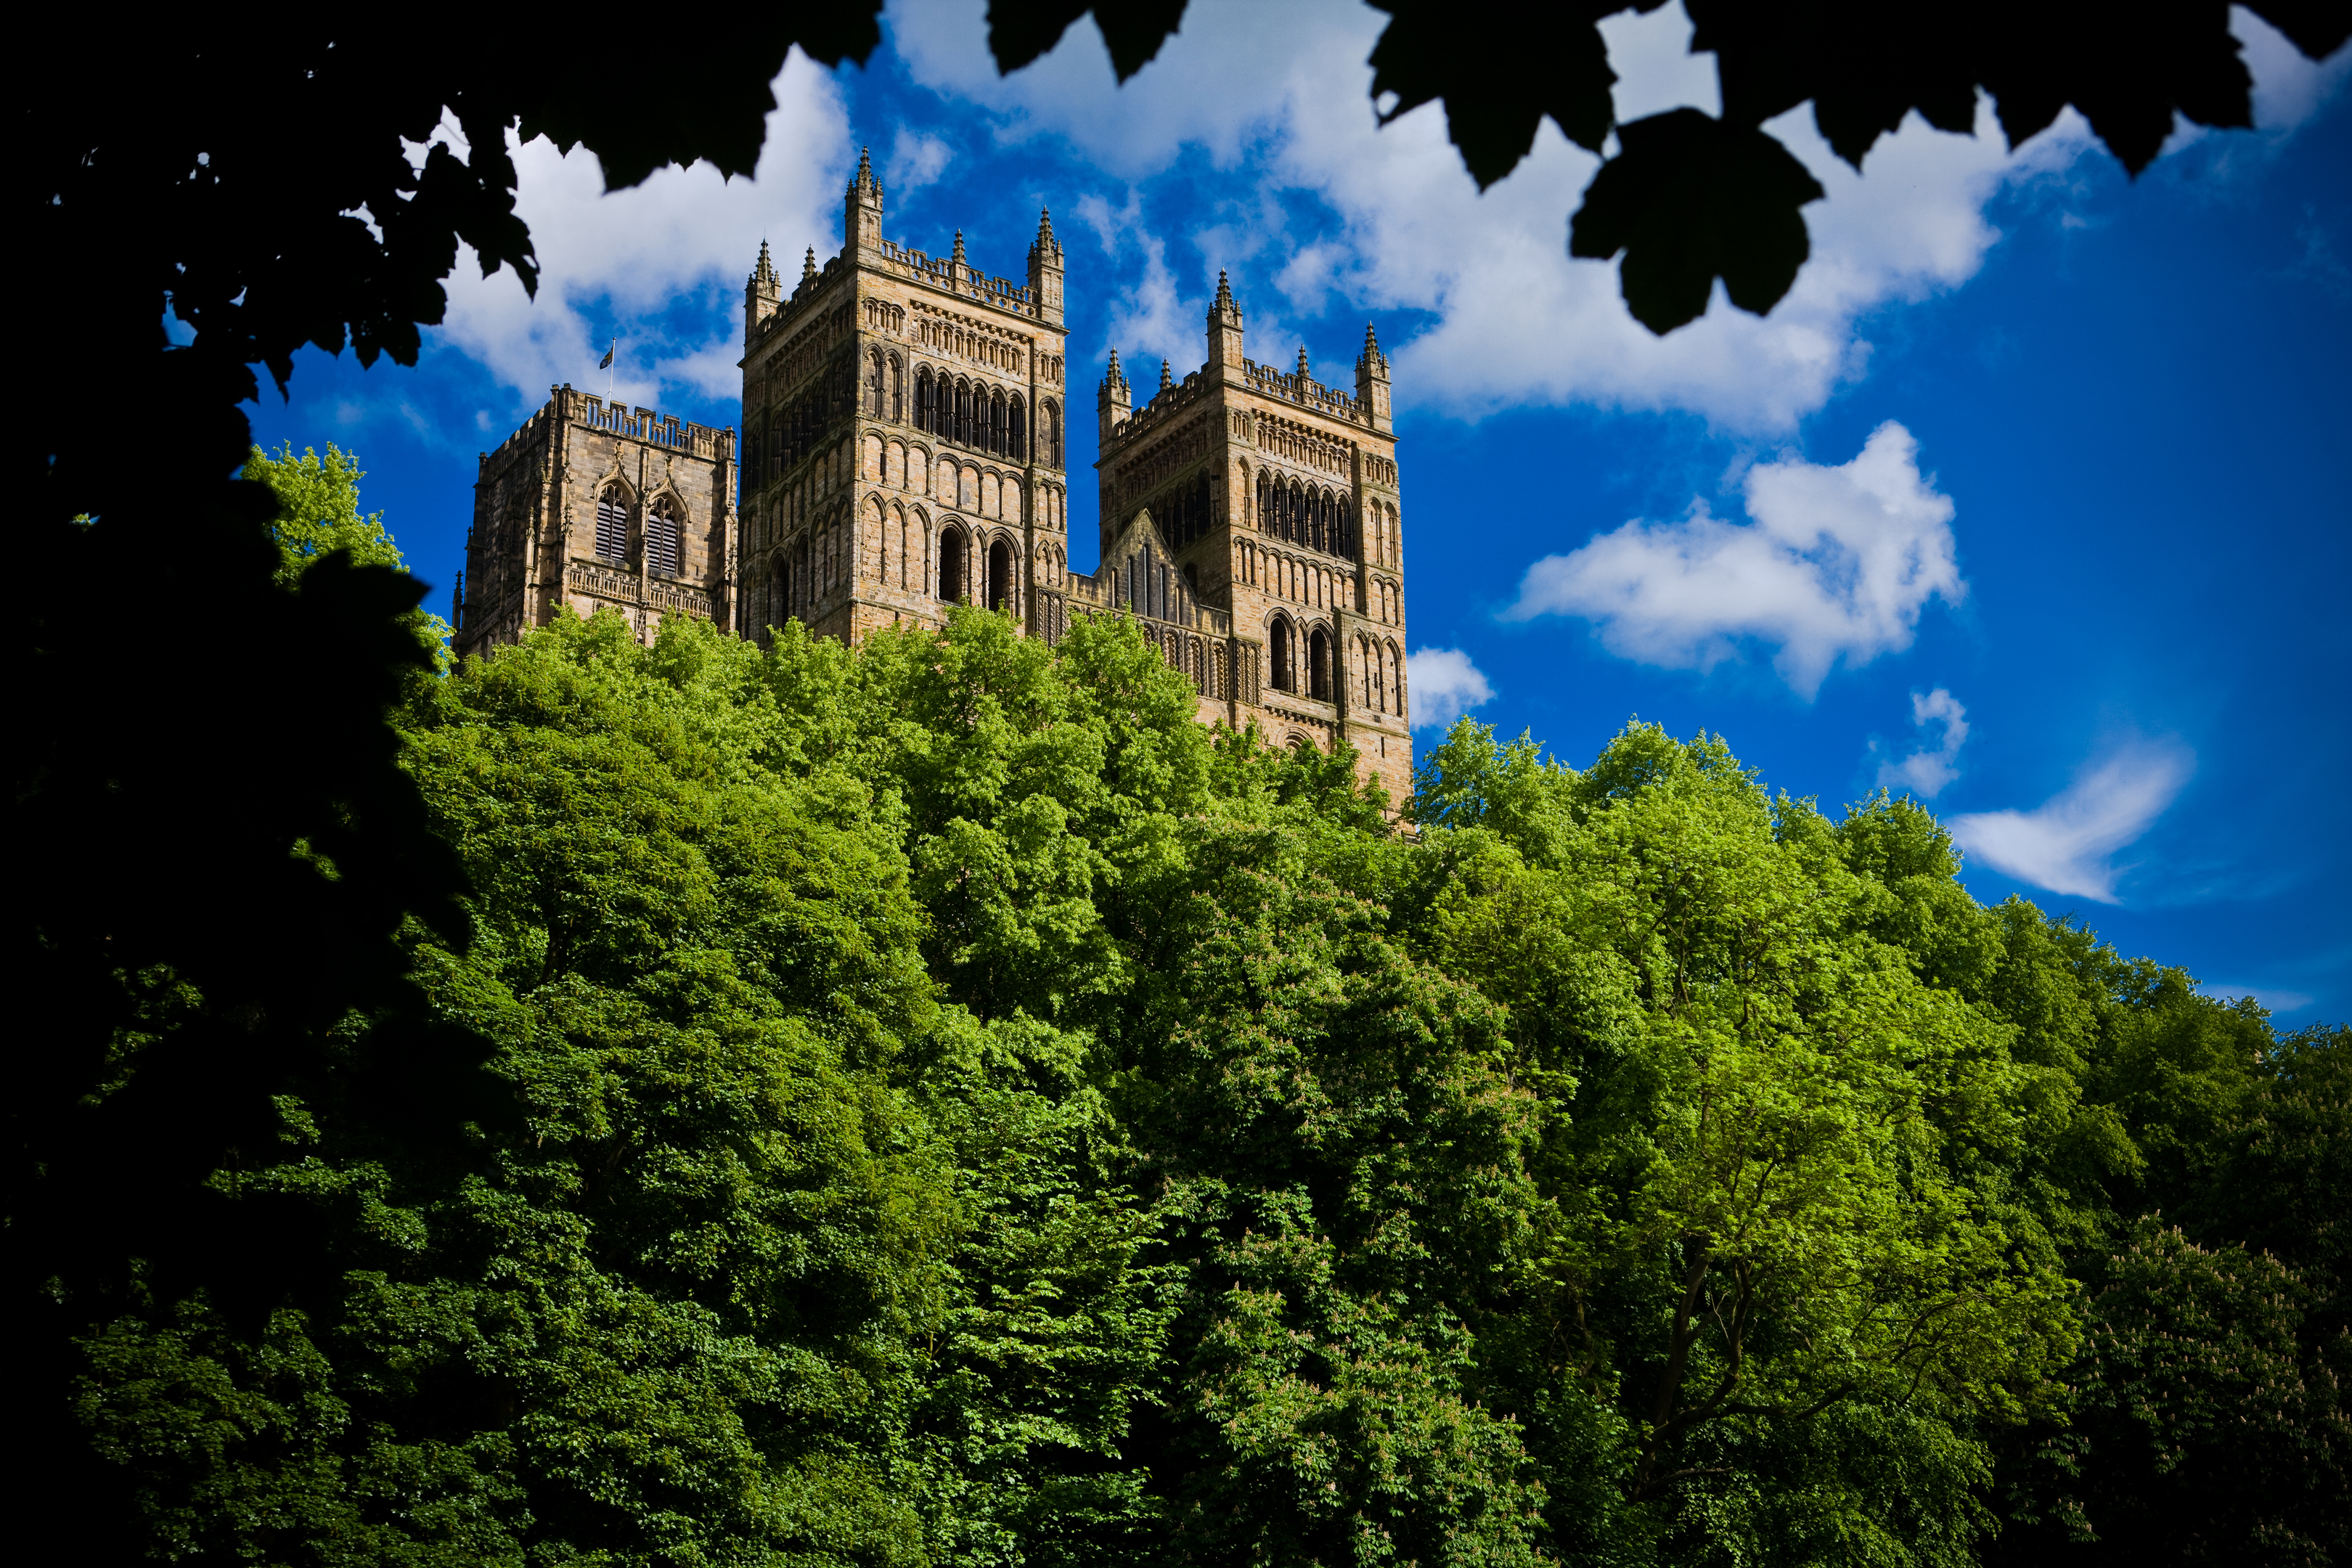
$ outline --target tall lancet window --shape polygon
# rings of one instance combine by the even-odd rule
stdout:
[[[599,495],[596,510],[594,551],[600,558],[617,563],[626,558],[628,532],[628,516],[626,503],[617,488],[608,488]]]
[[[649,512],[646,526],[646,567],[648,571],[676,576],[681,572],[683,554],[683,525],[676,513],[674,503],[665,498],[655,503]]]

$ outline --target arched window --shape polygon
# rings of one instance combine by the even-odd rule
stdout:
[[[621,491],[616,487],[605,489],[599,496],[596,510],[594,552],[601,558],[617,563],[626,559],[628,536],[628,509]]]
[[[952,604],[960,602],[963,596],[963,540],[960,531],[951,527],[943,531],[940,541],[938,595],[942,602]]]
[[[866,409],[867,416],[878,419],[884,416],[885,381],[885,362],[882,353],[877,349],[869,353],[866,370]]]
[[[1058,469],[1063,467],[1063,436],[1060,411],[1056,403],[1048,400],[1042,406],[1040,437],[1045,445],[1044,460],[1046,466]]]
[[[1013,575],[1012,550],[1010,544],[1000,539],[992,544],[989,552],[987,597],[988,607],[992,611],[1008,611],[1012,609]]]
[[[990,401],[990,425],[988,437],[988,447],[992,454],[1003,456],[1007,452],[1009,439],[1007,402],[1003,391],[992,392]]]
[[[933,391],[933,380],[928,366],[917,369],[915,380],[915,396],[914,423],[917,428],[928,432],[931,427],[931,405]]]
[[[1295,677],[1293,668],[1292,635],[1287,620],[1277,618],[1274,623],[1271,633],[1271,660],[1273,668],[1273,684],[1277,689],[1295,690]]]
[[[1319,700],[1330,701],[1332,694],[1332,646],[1328,631],[1318,627],[1311,635],[1309,641],[1309,695]]]
[[[671,500],[667,497],[656,501],[649,512],[646,526],[646,570],[674,576],[681,573],[684,553],[683,525]]]
[[[899,356],[893,353],[887,358],[887,372],[889,405],[887,417],[894,422],[902,422],[904,418],[905,386],[903,368]]]
[[[1014,460],[1025,463],[1029,458],[1028,442],[1024,399],[1016,394],[1010,401],[1008,411],[1008,453]]]

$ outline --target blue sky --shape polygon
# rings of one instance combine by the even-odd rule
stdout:
[[[1565,258],[1565,222],[1595,163],[1548,128],[1522,169],[1481,196],[1458,165],[1434,106],[1375,129],[1364,59],[1383,18],[1349,0],[1269,6],[1194,0],[1185,32],[1123,89],[1088,22],[1033,68],[1000,81],[984,60],[982,0],[892,5],[884,48],[862,70],[788,64],[758,175],[729,183],[698,167],[606,197],[592,159],[523,148],[521,205],[548,272],[536,302],[506,276],[453,280],[451,314],[414,370],[304,355],[290,391],[254,411],[257,439],[356,449],[369,472],[363,488],[444,607],[468,521],[474,464],[562,381],[602,393],[596,357],[620,336],[619,395],[698,421],[733,425],[741,281],[764,237],[785,267],[839,249],[840,195],[862,143],[884,171],[892,239],[942,254],[961,226],[975,266],[1017,276],[1042,203],[1067,250],[1073,381],[1098,379],[1105,353],[1181,374],[1202,360],[1202,317],[1223,267],[1247,314],[1251,356],[1287,364],[1303,344],[1324,379],[1344,382],[1369,320],[1395,363],[1417,719],[1465,711],[1581,763],[1630,716],[1719,733],[1774,786],[1836,806],[1885,784],[1927,798],[1966,846],[1970,889],[2077,913],[2126,952],[2186,966],[2216,993],[2258,994],[2284,1026],[2352,1016],[2351,830],[2352,500],[2352,126],[2345,56],[2314,68],[2243,12],[2234,14],[2258,82],[2255,132],[2182,134],[2136,184],[2068,118],[2012,154],[1982,116],[1975,139],[1908,124],[1853,173],[1828,158],[1802,110],[1774,126],[1832,193],[1808,211],[1815,260],[1769,319],[1727,306],[1661,342],[1625,317],[1611,267]],[[1610,26],[1622,118],[1715,97],[1679,5]],[[1091,549],[1092,496],[1074,494],[1073,543]],[[1072,468],[1092,459],[1076,426]]]

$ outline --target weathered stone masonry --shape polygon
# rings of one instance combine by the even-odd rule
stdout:
[[[625,407],[560,385],[544,406],[497,449],[480,458],[466,566],[453,595],[454,650],[460,658],[516,640],[526,627],[546,625],[566,605],[583,616],[610,606],[628,616],[640,637],[650,640],[664,616],[682,614],[727,622],[734,595],[734,435]]]

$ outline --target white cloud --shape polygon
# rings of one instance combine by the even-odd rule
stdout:
[[[1814,256],[1788,300],[1763,320],[1717,302],[1704,320],[1659,340],[1633,321],[1620,300],[1614,265],[1568,258],[1565,226],[1598,163],[1547,125],[1520,169],[1482,195],[1464,170],[1435,104],[1379,129],[1370,105],[1368,55],[1387,18],[1351,0],[1268,6],[1240,0],[1192,0],[1181,33],[1125,88],[1115,87],[1098,32],[1081,23],[1036,65],[1000,80],[985,62],[982,0],[900,0],[889,11],[893,38],[919,81],[993,110],[1008,141],[1055,134],[1121,181],[1143,181],[1170,168],[1188,143],[1243,177],[1196,234],[1195,287],[1181,259],[1167,262],[1189,307],[1228,266],[1250,318],[1253,357],[1287,363],[1292,339],[1267,320],[1284,307],[1307,318],[1345,304],[1429,310],[1437,320],[1419,337],[1391,346],[1400,402],[1469,416],[1530,402],[1694,410],[1727,429],[1784,433],[1865,367],[1870,349],[1855,324],[1873,307],[1963,283],[2000,237],[1980,211],[2003,184],[2068,163],[2089,142],[2073,114],[2013,156],[1985,107],[1974,138],[1936,133],[1915,118],[1872,153],[1865,180],[1833,157],[1801,110],[1771,126],[1831,193],[1807,210]],[[1689,102],[1715,108],[1713,58],[1687,54],[1689,24],[1679,5],[1606,24],[1621,110],[1632,117]],[[1339,215],[1337,233],[1305,233],[1279,196],[1308,192]],[[1191,313],[1181,369],[1199,361],[1198,310]]]
[[[2067,788],[2032,811],[2006,810],[1956,816],[1945,823],[1957,844],[1969,854],[2019,880],[2053,891],[2115,904],[2116,880],[2129,868],[2116,866],[2109,857],[2141,837],[2168,805],[2194,771],[2195,756],[2179,741],[2133,742],[2110,752]]]
[[[1544,557],[1528,568],[1507,621],[1569,614],[1598,622],[1604,645],[1622,657],[1669,668],[1712,668],[1750,638],[1777,647],[1774,665],[1792,689],[1810,700],[1838,659],[1853,668],[1910,646],[1923,605],[1933,596],[1956,604],[1967,592],[1956,562],[1952,504],[1917,468],[1916,441],[1903,426],[1891,420],[1876,428],[1854,460],[1830,468],[1791,458],[1753,468],[1745,480],[1747,526],[1717,519],[1698,500],[1684,521],[1662,523],[1635,520],[1568,554]]]
[[[950,146],[940,137],[903,126],[898,129],[883,170],[885,189],[891,199],[901,199],[938,181],[952,157]]]
[[[1969,734],[1965,708],[1943,687],[1926,694],[1912,693],[1913,722],[1921,727],[1939,722],[1944,730],[1938,747],[1916,751],[1899,759],[1888,759],[1880,764],[1876,783],[1881,787],[1898,785],[1918,795],[1931,800],[1958,775],[1957,755]]]
[[[2340,47],[2324,62],[2309,61],[2284,35],[2244,6],[2231,6],[2229,29],[2242,43],[2242,56],[2253,78],[2253,121],[2258,131],[2284,132],[2297,128],[2352,75],[2352,47]]]
[[[1407,686],[1413,730],[1448,729],[1463,715],[1492,700],[1494,693],[1487,678],[1461,649],[1423,647],[1407,656]]]
[[[1091,230],[1107,255],[1131,248],[1142,258],[1143,272],[1140,281],[1119,297],[1111,310],[1107,346],[1121,352],[1127,378],[1139,399],[1148,399],[1157,389],[1160,360],[1170,359],[1179,378],[1197,363],[1207,301],[1183,299],[1166,258],[1166,241],[1145,223],[1140,192],[1131,187],[1122,206],[1115,208],[1098,194],[1087,194],[1076,203],[1074,215],[1082,226]]]
[[[606,378],[593,370],[605,344],[592,339],[587,310],[604,307],[622,336],[613,396],[657,406],[664,387],[689,387],[709,397],[730,397],[740,391],[740,290],[765,236],[790,283],[807,246],[825,256],[839,248],[840,198],[855,160],[845,105],[833,77],[794,49],[774,86],[779,107],[770,115],[762,153],[752,178],[726,181],[709,164],[660,170],[637,187],[606,195],[598,161],[583,148],[564,157],[544,138],[517,148],[518,211],[529,226],[542,274],[535,300],[507,268],[485,280],[469,251],[448,283],[449,308],[440,338],[482,364],[529,405],[555,383],[571,382],[603,395]],[[664,319],[683,298],[709,300],[687,329]]]
[[[2272,1014],[2290,1013],[2310,1005],[2315,998],[2311,994],[2284,989],[2227,984],[2209,984],[2197,987],[2200,994],[2225,1002],[2233,1001],[2242,996],[2251,997],[2260,1005]]]

